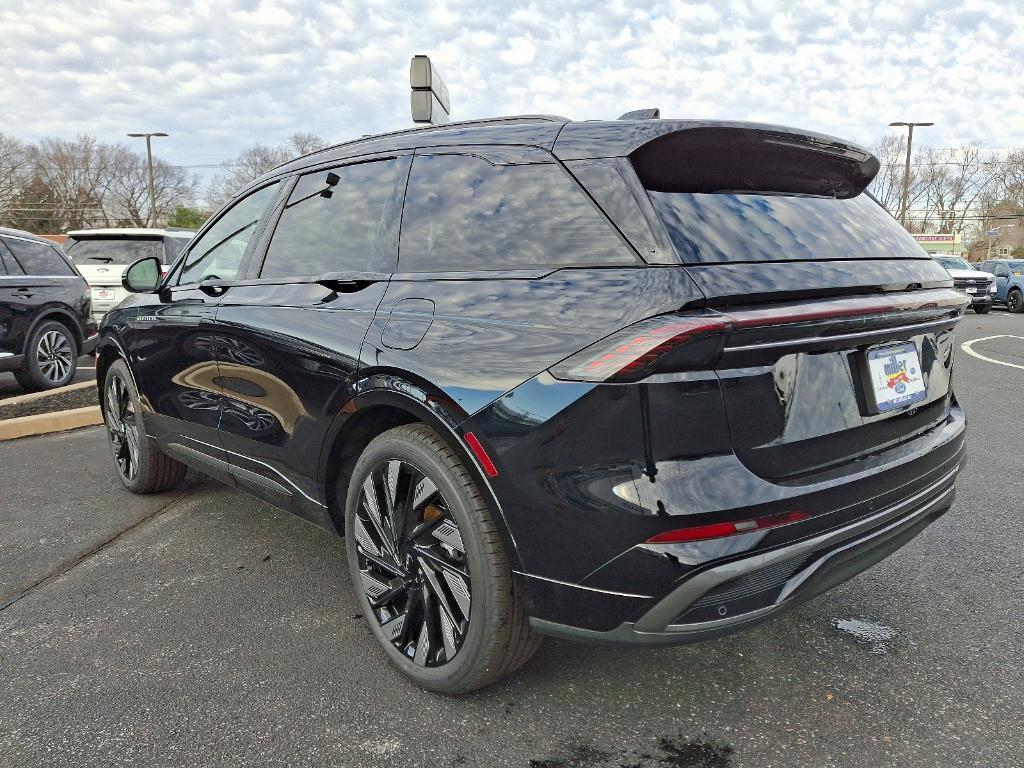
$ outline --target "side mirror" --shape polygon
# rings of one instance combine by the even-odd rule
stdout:
[[[161,270],[162,266],[159,259],[155,257],[146,257],[136,261],[129,266],[122,276],[122,285],[125,290],[134,293],[149,293],[155,291],[159,284],[161,277]]]

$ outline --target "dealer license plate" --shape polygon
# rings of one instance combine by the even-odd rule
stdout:
[[[927,395],[916,345],[907,343],[870,350],[867,354],[869,384],[878,412],[884,412],[904,407],[925,399]]]
[[[93,300],[113,300],[115,297],[115,289],[111,288],[94,288],[92,290],[92,296]]]

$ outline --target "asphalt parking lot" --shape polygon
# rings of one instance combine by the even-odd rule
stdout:
[[[492,688],[456,700],[423,693],[392,672],[358,615],[344,568],[342,542],[263,503],[192,474],[181,492],[139,499],[122,490],[112,471],[102,429],[0,443],[0,765],[532,766],[539,768],[598,766],[759,766],[1024,766],[1024,733],[1020,714],[1024,691],[1024,521],[1021,513],[1024,415],[1024,318],[998,310],[986,316],[967,314],[958,334],[977,357],[958,350],[957,391],[971,418],[970,456],[953,510],[888,560],[809,604],[740,636],[687,647],[644,649],[591,646],[548,640],[530,666]]]
[[[0,401],[9,398],[25,394],[25,392],[18,383],[12,373],[0,372]],[[76,383],[93,380],[95,376],[95,360],[92,355],[78,357],[76,373],[71,383]]]

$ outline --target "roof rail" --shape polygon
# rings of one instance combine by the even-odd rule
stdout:
[[[270,171],[283,167],[299,159],[337,148],[349,146],[364,142],[411,133],[441,131],[456,128],[471,126],[482,126],[505,123],[557,122],[566,123],[571,122],[570,118],[554,115],[532,114],[516,115],[474,119],[440,124],[424,125],[378,134],[367,134],[357,139],[339,143],[290,159]]]

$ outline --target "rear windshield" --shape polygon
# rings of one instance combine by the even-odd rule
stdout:
[[[87,266],[94,266],[106,264],[121,265],[128,265],[139,259],[146,257],[157,257],[163,264],[165,257],[162,239],[122,238],[101,239],[96,237],[77,241],[65,246],[68,254],[76,265]]]
[[[651,199],[682,263],[710,263],[883,258],[928,258],[928,254],[882,207],[866,194],[845,199],[798,195],[672,192],[649,191]]]

